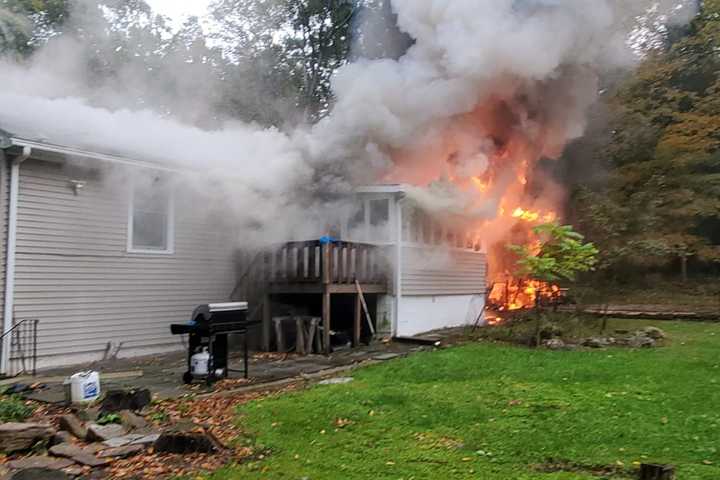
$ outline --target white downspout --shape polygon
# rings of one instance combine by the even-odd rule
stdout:
[[[7,374],[9,369],[11,339],[9,333],[13,325],[14,295],[17,225],[17,216],[19,188],[20,164],[26,160],[31,154],[31,147],[25,145],[21,154],[13,159],[10,172],[10,190],[8,212],[8,228],[6,254],[5,289],[3,317],[3,338],[0,362],[0,372]]]
[[[396,203],[397,207],[396,208],[396,243],[397,241],[395,259],[396,263],[394,283],[395,295],[395,314],[393,317],[392,336],[394,337],[398,335],[398,330],[400,310],[402,291],[402,226],[403,222],[402,213],[402,206],[404,202],[404,197],[400,197]]]

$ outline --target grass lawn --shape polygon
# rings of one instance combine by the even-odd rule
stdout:
[[[720,471],[720,324],[653,322],[671,335],[669,347],[646,350],[619,349],[553,352],[494,344],[473,344],[396,360],[353,373],[355,381],[347,385],[319,386],[301,392],[273,397],[247,404],[239,409],[239,420],[257,445],[270,450],[266,458],[216,472],[213,479],[519,479],[597,479],[584,467],[614,465],[615,471],[601,478],[633,478],[631,470],[640,462],[672,463],[678,467],[678,479],[719,479]],[[551,461],[579,466],[576,471],[548,472],[538,467]],[[610,328],[642,328],[651,322],[612,320]]]

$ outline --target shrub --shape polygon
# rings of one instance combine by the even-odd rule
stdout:
[[[17,396],[7,396],[0,398],[0,422],[21,422],[30,416],[33,412],[33,408],[27,405]]]

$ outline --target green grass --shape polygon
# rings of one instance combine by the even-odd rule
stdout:
[[[610,478],[633,478],[630,470],[640,462],[672,463],[678,467],[678,479],[720,479],[720,354],[720,324],[662,322],[660,326],[670,334],[671,346],[646,350],[619,349],[554,352],[495,344],[474,344],[416,355],[354,372],[355,381],[347,385],[317,386],[305,391],[268,398],[240,407],[239,420],[259,448],[268,449],[264,458],[214,473],[214,479],[478,479],[534,479],[555,480],[600,478],[581,471],[546,473],[536,467],[551,460],[584,466],[615,465],[619,472]],[[651,323],[612,320],[610,328],[640,328]],[[350,423],[339,428],[338,418]]]

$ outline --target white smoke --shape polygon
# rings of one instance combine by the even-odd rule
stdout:
[[[506,126],[536,149],[535,156],[558,156],[566,142],[583,134],[585,112],[597,96],[597,78],[603,71],[631,66],[637,60],[627,39],[644,13],[663,8],[687,21],[691,8],[675,9],[677,2],[637,0],[393,0],[399,28],[414,39],[414,45],[400,59],[358,60],[343,67],[332,82],[337,101],[329,115],[313,127],[288,134],[251,125],[229,124],[208,132],[150,112],[121,109],[116,101],[111,111],[93,106],[98,98],[112,97],[112,92],[87,91],[86,83],[73,78],[81,60],[59,42],[51,42],[52,54],[42,50],[30,65],[0,64],[0,128],[71,146],[178,164],[194,169],[199,183],[206,177],[223,178],[222,191],[239,222],[248,222],[275,239],[304,234],[323,224],[327,204],[312,210],[298,206],[298,196],[315,190],[346,192],[353,185],[375,181],[394,164],[393,151],[422,149],[441,152],[447,145],[446,129],[464,115],[477,111],[486,102],[506,101],[515,119]],[[474,131],[462,123],[452,139],[466,174],[486,167],[494,132]],[[424,192],[424,202],[432,205],[432,193]],[[443,192],[441,208],[451,208]],[[424,161],[438,161],[424,155],[415,156]]]

